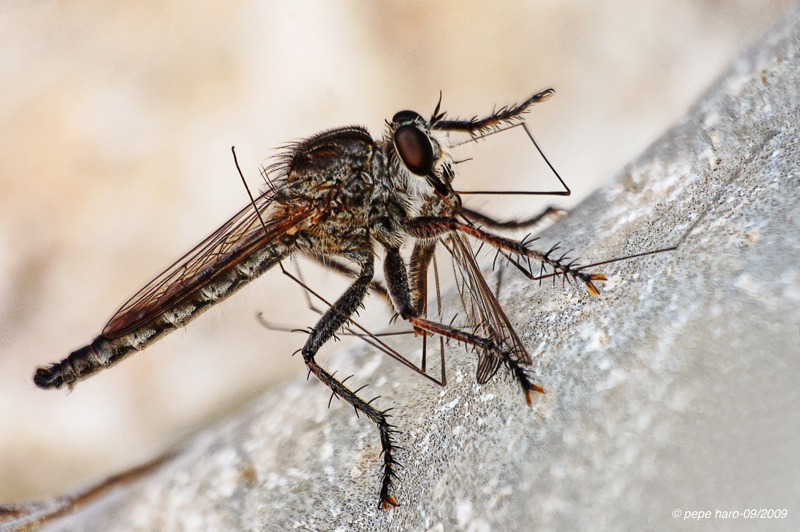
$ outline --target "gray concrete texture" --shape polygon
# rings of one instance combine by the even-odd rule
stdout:
[[[402,506],[387,512],[377,509],[379,446],[375,427],[338,400],[327,409],[327,391],[319,382],[303,380],[271,389],[240,414],[204,430],[185,443],[174,458],[143,479],[119,487],[46,530],[797,530],[800,525],[800,418],[797,385],[800,366],[800,13],[794,11],[734,63],[678,124],[562,220],[541,234],[542,248],[561,241],[588,262],[669,246],[697,224],[678,250],[598,267],[609,276],[598,298],[577,287],[540,285],[506,274],[500,300],[534,358],[534,372],[548,391],[528,408],[514,382],[502,373],[484,387],[475,384],[475,355],[450,346],[447,388],[432,386],[380,354],[363,347],[335,354],[325,364],[341,374],[353,373],[352,385],[371,384],[365,393],[381,396],[378,405],[391,408],[401,436],[403,470],[396,494]],[[745,518],[745,510],[788,510],[785,518]],[[700,521],[691,511],[711,513]],[[419,349],[413,341],[402,348]]]

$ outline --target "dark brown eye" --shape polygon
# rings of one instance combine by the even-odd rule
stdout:
[[[425,133],[413,125],[403,125],[396,129],[393,137],[395,149],[403,163],[410,172],[419,176],[426,176],[432,172],[434,161],[434,155],[432,142]]]

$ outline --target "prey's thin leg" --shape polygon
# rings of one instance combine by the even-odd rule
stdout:
[[[546,219],[557,219],[566,215],[567,211],[553,206],[549,206],[540,213],[527,219],[519,220],[513,220],[500,221],[492,217],[475,210],[463,208],[460,212],[467,220],[478,223],[483,227],[490,227],[494,229],[505,230],[525,229],[534,227],[538,225]],[[498,271],[495,292],[495,297],[499,297],[506,265],[501,265]]]
[[[376,334],[370,332],[351,317],[349,319],[345,318],[345,323],[340,330],[344,330],[346,334],[354,335],[410,369],[425,378],[438,385],[443,386],[444,382],[429,375],[401,354],[382,341],[380,337],[413,334],[413,331],[405,331]],[[283,268],[279,263],[283,274],[287,276],[294,282],[325,305],[330,309],[335,306],[312,289],[301,280]],[[268,322],[260,312],[256,317],[267,329],[274,330],[303,333],[307,335],[314,330],[310,328],[302,329]],[[362,331],[359,333],[355,330]]]
[[[542,212],[530,218],[522,220],[514,220],[500,221],[493,218],[478,211],[466,208],[461,209],[460,214],[462,214],[471,221],[476,222],[486,227],[490,227],[496,229],[505,229],[509,230],[529,228],[535,226],[546,219],[553,217],[563,216],[567,211],[551,206],[549,206]]]
[[[347,265],[340,262],[333,258],[324,258],[312,254],[304,255],[313,260],[324,267],[342,275],[351,278],[358,276],[358,272]],[[385,286],[378,281],[373,279],[370,284],[370,291],[378,296],[391,308],[392,306],[391,298]]]

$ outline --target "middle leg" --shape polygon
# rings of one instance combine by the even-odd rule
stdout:
[[[543,393],[544,389],[532,381],[522,362],[493,338],[487,338],[421,317],[413,305],[406,268],[398,248],[387,248],[384,270],[387,286],[400,316],[411,324],[414,328],[447,337],[475,347],[480,351],[482,359],[479,363],[479,374],[481,364],[491,365],[504,364],[512,373],[522,388],[527,403],[532,404],[533,393]],[[481,384],[487,381],[495,373],[491,371],[488,376]],[[502,342],[503,338],[497,339]]]

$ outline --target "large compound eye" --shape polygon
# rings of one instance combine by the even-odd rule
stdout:
[[[418,119],[422,121],[422,117],[417,112],[409,110],[404,110],[396,113],[391,121],[395,124],[411,123]]]
[[[434,153],[431,139],[421,130],[415,126],[410,124],[401,126],[396,130],[393,137],[395,149],[403,163],[410,172],[419,176],[426,176],[432,172],[434,164]]]

